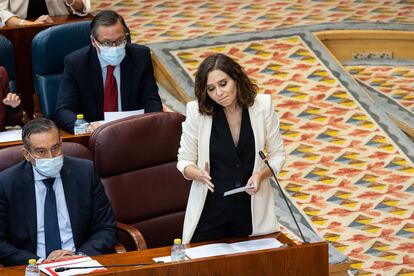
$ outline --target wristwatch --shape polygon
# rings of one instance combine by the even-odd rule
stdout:
[[[64,0],[65,5],[67,5],[69,7],[73,5],[75,1],[76,0]]]
[[[86,8],[84,5],[84,8],[82,12],[80,12],[76,11],[73,7],[73,5],[75,2],[75,0],[63,0],[65,5],[69,8],[72,13],[72,14],[82,17],[86,16],[88,13],[86,12]]]
[[[76,255],[81,256],[86,256],[88,255],[82,252],[79,251],[75,253]]]

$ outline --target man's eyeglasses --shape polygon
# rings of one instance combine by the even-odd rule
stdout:
[[[107,40],[100,42],[95,36],[94,39],[98,42],[100,46],[107,48],[112,47],[118,47],[126,45],[127,40],[125,39],[127,38],[120,39],[116,41],[111,41]]]
[[[51,155],[51,156],[55,157],[61,154],[61,147],[62,147],[61,143],[59,143],[49,148],[51,149],[40,148],[36,148],[32,150],[32,151],[35,156],[35,157],[42,158],[48,158],[49,156],[49,151]]]

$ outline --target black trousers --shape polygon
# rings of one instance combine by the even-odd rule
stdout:
[[[251,201],[251,196],[244,192],[224,197],[223,198],[223,193],[216,191],[212,194],[209,190],[200,219],[193,236],[191,242],[209,241],[227,238],[246,237],[252,234]]]

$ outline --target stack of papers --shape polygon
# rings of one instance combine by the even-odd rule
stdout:
[[[278,248],[284,245],[274,238],[265,238],[267,239],[262,239],[233,243],[230,244],[226,243],[218,243],[205,245],[186,249],[186,254],[190,259],[194,259],[214,256],[223,255],[253,251],[260,250]]]
[[[266,238],[264,239],[260,239],[234,243],[217,243],[211,244],[195,247],[190,248],[186,248],[185,253],[187,258],[194,259],[214,256],[231,254],[238,253],[247,252],[259,250],[279,248],[284,245],[274,238]],[[158,261],[171,262],[170,256],[166,256],[152,259],[157,262]]]
[[[20,129],[16,130],[8,130],[0,132],[0,142],[4,142],[19,141],[21,140],[21,136],[22,130]]]
[[[132,116],[144,114],[144,109],[140,109],[142,110],[127,111],[115,112],[105,112],[104,115],[104,119],[103,124],[111,122],[117,120]]]
[[[103,271],[108,270],[104,267],[100,268],[88,268],[72,269],[61,272],[56,272],[55,269],[61,267],[69,267],[71,268],[78,267],[101,266],[101,264],[95,260],[94,260],[87,256],[80,256],[80,257],[67,260],[53,262],[43,263],[39,266],[40,270],[48,275],[55,276],[59,276],[85,274],[93,272]]]

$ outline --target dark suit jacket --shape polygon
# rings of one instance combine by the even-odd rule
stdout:
[[[9,87],[9,81],[7,72],[4,67],[0,66],[0,131],[4,130],[6,125],[12,125],[10,126],[18,125],[22,125],[22,117],[23,115],[22,104],[15,108],[9,106],[5,106],[1,101],[6,97],[10,90]]]
[[[99,178],[96,174],[92,162],[87,160],[70,157],[64,157],[64,163],[61,173],[62,182],[64,190],[76,249],[89,255],[96,255],[113,252],[113,247],[117,241],[115,223],[112,211],[111,205],[106,196]],[[28,259],[39,258],[36,254],[37,244],[37,225],[34,177],[31,163],[23,161],[0,173],[0,263],[7,265],[19,265],[26,264]]]
[[[55,119],[57,124],[62,128],[73,133],[73,128],[76,118],[76,114],[84,114],[85,120],[89,122],[96,121],[104,119],[104,92],[102,72],[97,54],[95,48],[89,45],[66,56],[64,63],[64,70],[61,81],[57,98]],[[121,63],[121,86],[122,111],[145,109],[145,112],[151,112],[162,111],[162,106],[153,72],[153,68],[149,49],[141,45],[127,43],[126,48],[126,55]]]

